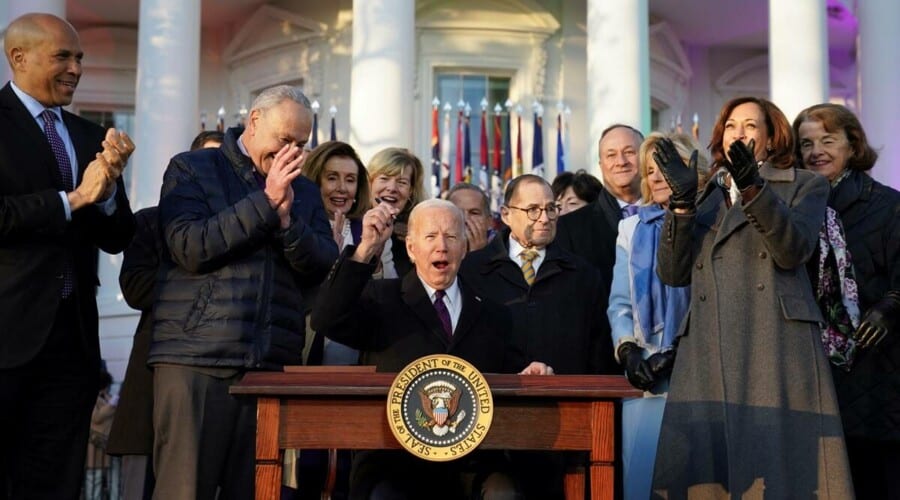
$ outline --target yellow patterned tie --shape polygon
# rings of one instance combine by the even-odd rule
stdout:
[[[534,283],[535,277],[535,271],[533,265],[533,261],[538,257],[538,251],[531,249],[526,249],[521,252],[520,255],[522,262],[521,268],[523,273],[524,279],[530,287]]]

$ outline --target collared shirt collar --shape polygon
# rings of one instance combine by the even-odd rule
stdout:
[[[60,121],[62,121],[62,115],[61,108],[58,106],[48,108],[21,89],[10,79],[10,85],[13,91],[23,104],[35,120],[38,120],[43,112],[48,109],[55,114]]]
[[[462,306],[461,292],[458,277],[448,288],[444,289],[445,294],[444,298],[444,302],[447,307],[451,320],[452,329],[455,333],[460,318]],[[424,288],[433,305],[435,299],[435,295],[437,290],[431,287],[423,280],[417,276]]]
[[[523,261],[520,255],[525,249],[521,244],[512,237],[512,234],[509,235],[509,257],[521,268]],[[546,255],[547,251],[546,247],[539,249],[534,249],[539,253],[532,263],[532,266],[536,274]]]

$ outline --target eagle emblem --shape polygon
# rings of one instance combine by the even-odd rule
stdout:
[[[419,426],[429,428],[433,434],[440,437],[445,435],[449,432],[455,433],[458,425],[466,416],[465,409],[457,412],[461,393],[453,384],[443,380],[439,380],[429,384],[419,391],[421,403],[421,409],[416,409],[416,419]]]

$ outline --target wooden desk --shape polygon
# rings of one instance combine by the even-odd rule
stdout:
[[[286,448],[315,449],[400,449],[388,425],[386,413],[386,397],[395,373],[328,373],[316,371],[251,372],[230,389],[232,394],[258,397],[256,461],[256,500],[276,499],[280,497],[282,450]],[[590,452],[590,498],[596,500],[614,498],[615,422],[614,401],[619,398],[641,396],[640,392],[629,385],[623,376],[529,376],[484,374],[493,392],[495,410],[491,429],[480,447],[487,449],[544,450],[580,450]],[[584,472],[566,478],[566,498],[583,498]]]

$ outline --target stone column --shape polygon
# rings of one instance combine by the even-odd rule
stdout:
[[[859,103],[860,117],[869,143],[879,151],[879,158],[875,167],[871,172],[877,180],[900,191],[900,144],[894,135],[900,110],[900,95],[897,90],[897,83],[900,79],[900,62],[897,57],[898,33],[897,22],[900,18],[900,2],[893,1],[875,2],[868,0],[857,3],[859,27],[858,69],[860,86],[859,91]]]
[[[355,147],[363,161],[367,162],[378,151],[391,145],[413,149],[413,99],[415,32],[415,0],[353,0],[353,29],[350,107],[350,143]]]
[[[791,124],[798,113],[809,106],[828,101],[830,93],[829,73],[828,38],[826,18],[826,2],[822,0],[793,0],[789,1],[769,0],[769,52],[770,98],[784,113]]]
[[[651,121],[649,70],[649,20],[647,0],[587,0],[587,95],[590,162],[591,168],[596,169],[599,161],[597,145],[602,130],[613,123],[623,123],[648,133]]]
[[[171,157],[177,153],[187,150],[192,139],[199,132],[198,93],[200,45],[200,2],[176,0],[141,0],[139,15],[138,66],[135,99],[135,138],[136,149],[131,162],[131,185],[128,192],[134,210],[157,204],[164,171]]]

